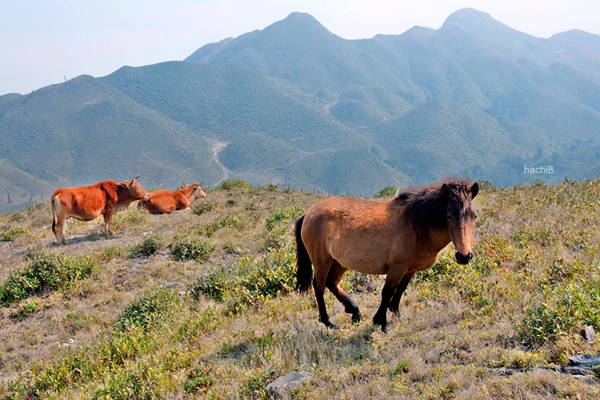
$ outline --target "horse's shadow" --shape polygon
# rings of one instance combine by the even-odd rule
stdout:
[[[73,245],[83,243],[91,243],[103,240],[119,239],[122,235],[121,234],[117,235],[108,235],[104,233],[92,233],[88,235],[74,236],[68,237],[66,245]],[[51,246],[58,247],[62,246],[59,243],[55,242]]]

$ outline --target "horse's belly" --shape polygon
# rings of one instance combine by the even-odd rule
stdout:
[[[334,259],[339,262],[342,267],[351,270],[367,274],[388,274],[389,265],[386,260],[376,257],[369,256],[362,254],[341,254],[337,256],[333,255]]]

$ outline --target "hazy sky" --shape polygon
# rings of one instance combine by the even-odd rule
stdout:
[[[495,19],[512,28],[537,37],[547,38],[556,33],[577,29],[600,35],[600,1],[592,0],[251,0],[0,0],[0,95],[13,92],[25,94],[39,88],[84,74],[98,77],[107,75],[124,65],[139,66],[184,59],[201,46],[265,27],[288,16],[292,12],[297,11],[309,13],[334,34],[346,39],[370,38],[379,33],[400,35],[415,25],[438,29],[450,14],[462,8],[470,7],[488,13]]]

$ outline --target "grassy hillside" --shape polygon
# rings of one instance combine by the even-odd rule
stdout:
[[[15,213],[0,215],[0,340],[1,396],[5,398],[265,398],[265,385],[292,371],[310,371],[312,378],[294,394],[297,399],[362,398],[598,398],[598,370],[579,371],[579,378],[569,373],[567,356],[578,354],[599,354],[600,341],[586,342],[578,331],[587,324],[600,330],[600,265],[596,256],[600,251],[600,181],[567,181],[554,187],[540,183],[503,189],[484,184],[475,202],[479,210],[474,261],[462,267],[454,262],[452,245],[445,249],[433,267],[415,277],[400,305],[400,317],[393,317],[386,335],[369,322],[379,303],[383,278],[348,273],[343,282],[368,318],[355,325],[328,291],[326,301],[337,330],[329,330],[319,323],[313,292],[303,296],[293,291],[295,262],[291,222],[324,196],[266,186],[252,189],[245,182],[229,180],[195,203],[192,210],[171,215],[150,215],[133,206],[115,217],[116,236],[107,238],[102,233],[102,222],[70,223],[67,233],[70,244],[58,248],[49,229],[50,209],[45,202]]]

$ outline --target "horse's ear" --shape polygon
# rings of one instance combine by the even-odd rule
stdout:
[[[479,186],[477,182],[476,182],[471,186],[470,190],[472,197],[473,200],[479,192]]]
[[[444,182],[442,186],[442,190],[445,196],[450,196],[451,192],[451,188],[445,183]]]

